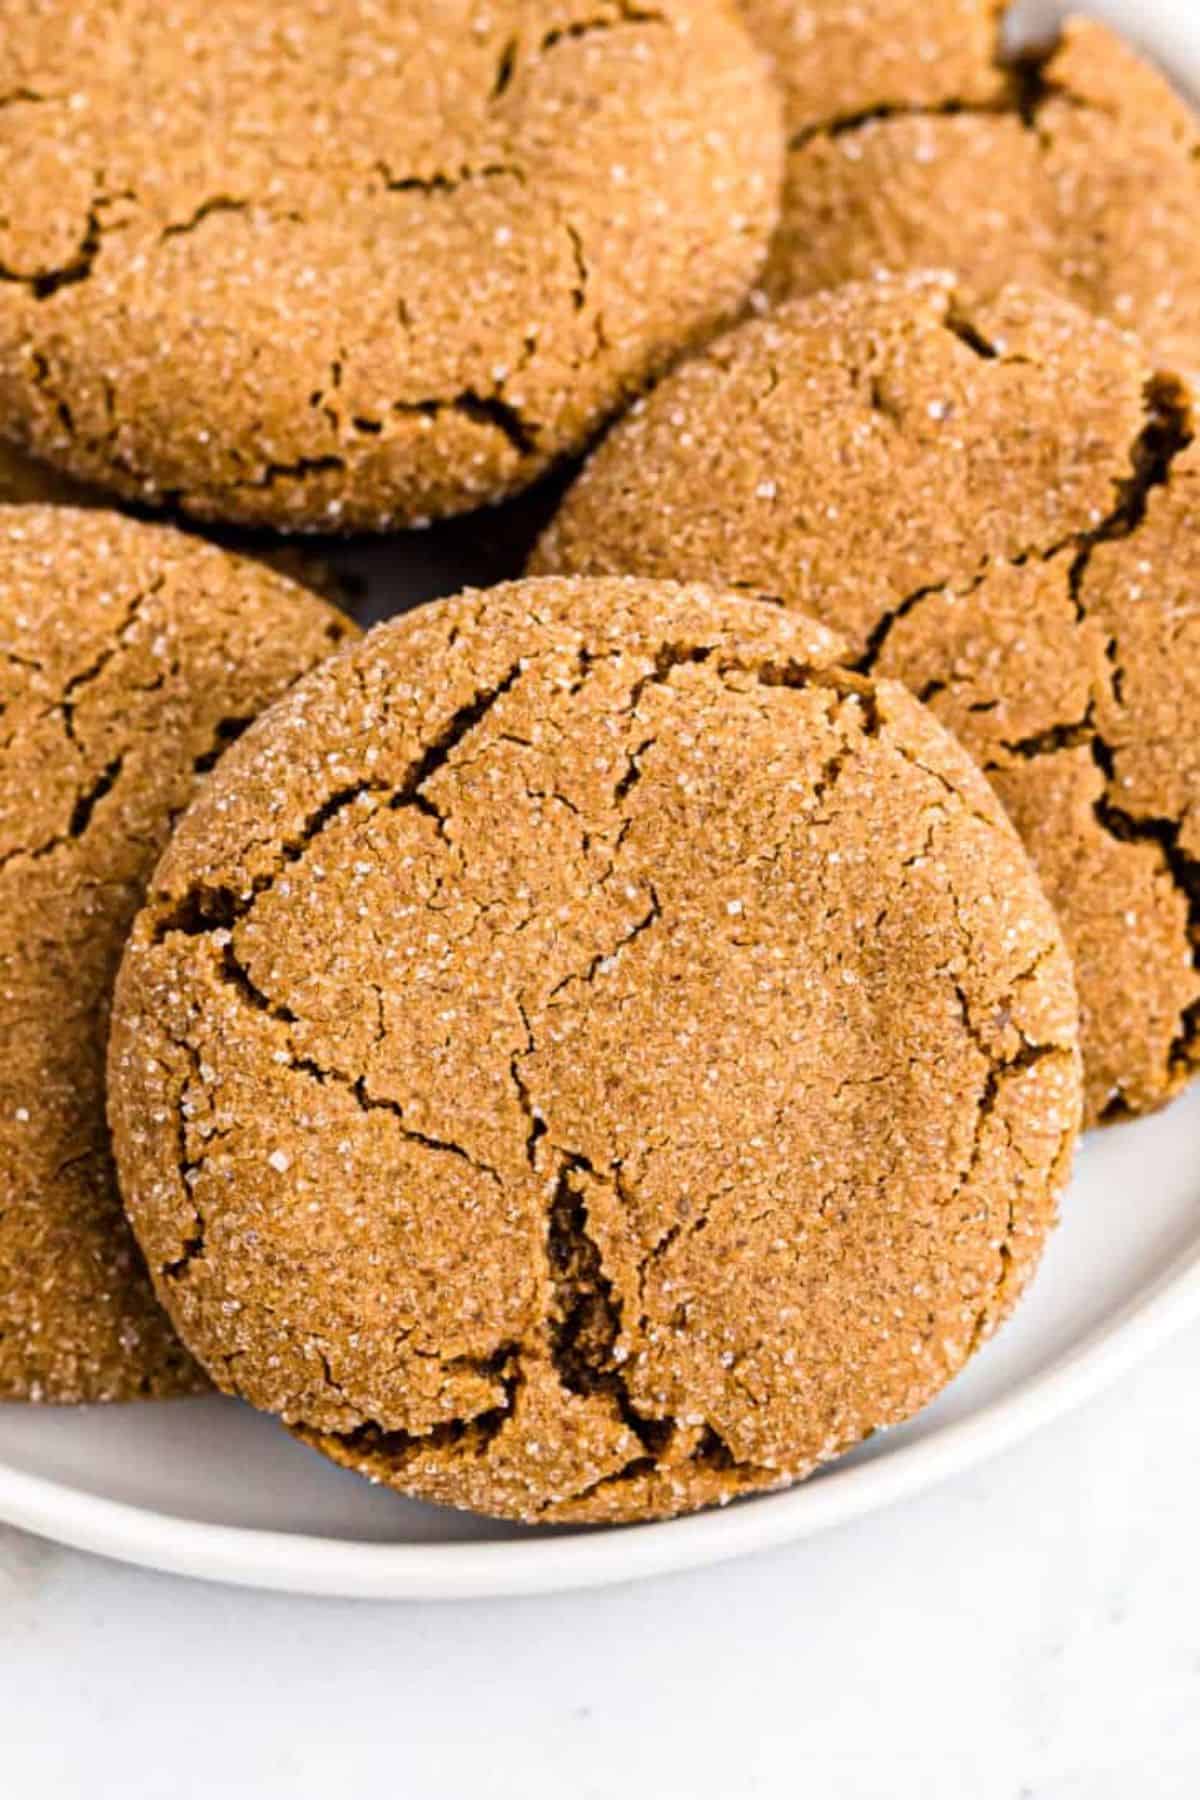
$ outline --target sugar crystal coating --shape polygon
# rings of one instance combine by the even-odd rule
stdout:
[[[329,531],[379,529],[464,510],[516,490],[586,438],[671,357],[736,311],[761,266],[777,212],[783,145],[779,106],[762,59],[723,0],[292,0],[285,8],[241,0],[14,0],[0,36],[0,413],[5,431],[66,472],[144,503],[175,503],[202,517]]]
[[[181,535],[98,511],[0,505],[0,1042],[0,1399],[64,1402],[120,1400],[190,1391],[203,1382],[160,1311],[121,1210],[104,1119],[104,1063],[111,988],[127,931],[171,825],[240,727],[354,629],[332,609],[273,573]]]
[[[1070,19],[1057,42],[1013,65],[1003,62],[1000,5],[990,0],[741,0],[742,13],[775,62],[785,96],[789,143],[782,224],[773,245],[763,288],[773,298],[803,294],[876,274],[934,267],[953,271],[977,300],[989,298],[1010,281],[1037,283],[1144,337],[1159,359],[1200,374],[1200,122],[1165,78],[1110,29],[1090,19]]]
[[[839,670],[837,640],[803,616],[707,590],[651,583],[536,581],[465,595],[392,622],[318,671],[237,744],[175,833],[122,966],[110,1056],[110,1104],[125,1199],[158,1288],[184,1338],[221,1386],[276,1414],[327,1455],[412,1494],[526,1520],[619,1519],[671,1514],[793,1479],[929,1399],[1009,1309],[1035,1265],[1069,1161],[1081,1098],[1074,985],[1056,922],[986,781],[904,689]]]
[[[946,279],[917,277],[858,285],[793,303],[729,335],[667,379],[592,457],[539,546],[532,566],[543,573],[679,575],[766,593],[816,614],[851,638],[857,665],[904,680],[978,757],[1014,818],[1061,917],[1077,965],[1091,1121],[1150,1111],[1174,1095],[1200,1064],[1200,850],[1195,819],[1200,792],[1200,688],[1193,673],[1200,622],[1200,490],[1190,389],[1172,377],[1156,376],[1140,345],[1062,301],[1008,287],[990,305],[971,305]]]

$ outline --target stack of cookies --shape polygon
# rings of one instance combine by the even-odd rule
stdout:
[[[1163,78],[1099,24],[1072,21],[1052,44],[1013,51],[995,0],[617,0],[13,0],[0,44],[0,1030],[0,1399],[81,1404],[222,1390],[251,1402],[329,1458],[410,1495],[538,1524],[659,1518],[794,1481],[929,1402],[1019,1301],[1054,1223],[1079,1130],[1165,1105],[1200,1064],[1200,464],[1190,372],[1200,373],[1200,124]],[[357,630],[329,539],[382,532],[403,571],[408,531],[461,514],[457,542],[491,541],[477,513],[530,489],[499,539],[523,542],[512,576]],[[320,532],[332,574],[281,541]]]

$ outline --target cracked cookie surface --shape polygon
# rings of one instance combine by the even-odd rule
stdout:
[[[139,502],[173,503],[199,516],[287,528],[380,529],[465,510],[516,490],[586,438],[673,356],[735,312],[761,266],[777,211],[783,144],[778,102],[761,57],[722,0],[405,0],[303,0],[280,11],[253,0],[25,0],[7,9],[0,51],[0,417],[42,459]]]
[[[741,12],[775,61],[785,95],[789,146],[782,219],[763,284],[771,298],[807,293],[886,270],[946,268],[982,299],[1014,280],[1039,284],[1144,337],[1160,358],[1200,373],[1200,250],[1194,225],[1200,206],[1200,121],[1162,76],[1111,31],[1094,21],[1072,19],[1055,46],[1021,63],[1001,66],[1000,7],[985,0],[874,0],[851,6],[840,0],[742,0]]]
[[[159,1308],[120,1206],[104,1117],[104,1062],[111,988],[126,935],[173,819],[191,799],[209,766],[241,726],[354,629],[346,620],[287,581],[177,533],[100,513],[36,506],[2,506],[0,527],[0,1041],[0,1400],[91,1402],[183,1393],[205,1384]]]
[[[670,377],[609,438],[581,475],[533,558],[540,572],[678,574],[772,594],[847,633],[858,666],[902,679],[951,727],[994,779],[1059,910],[1078,968],[1090,1121],[1147,1111],[1170,1099],[1200,1061],[1200,869],[1194,812],[1200,799],[1200,689],[1189,673],[1200,634],[1200,521],[1190,392],[1170,377],[1150,378],[1144,351],[1067,303],[1011,289],[973,310],[942,280],[912,277],[799,301],[731,334]]]
[[[530,1521],[615,1520],[671,1514],[795,1479],[931,1397],[1010,1307],[1036,1263],[1070,1159],[1081,1094],[1074,985],[1058,928],[999,803],[966,756],[903,688],[837,668],[838,641],[803,616],[704,589],[622,581],[531,581],[442,602],[390,623],[319,670],[234,747],[171,841],[122,965],[110,1053],[110,1108],[124,1196],[162,1299],[209,1373],[336,1460],[412,1495]]]

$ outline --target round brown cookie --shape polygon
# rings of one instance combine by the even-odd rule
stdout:
[[[779,103],[761,55],[721,0],[297,0],[282,11],[238,0],[13,0],[0,44],[0,272],[0,415],[46,461],[134,500],[174,503],[199,516],[291,528],[374,530],[465,510],[518,489],[574,448],[672,357],[737,309],[761,267],[777,211],[783,148]]]
[[[790,140],[782,221],[763,286],[773,299],[816,291],[878,271],[942,267],[954,270],[977,297],[987,297],[1012,279],[1039,284],[1143,335],[1159,358],[1200,372],[1200,122],[1160,75],[1102,24],[1076,19],[1041,57],[1000,72],[987,4],[922,6],[923,26],[887,40],[895,15],[916,11],[910,0],[800,7],[777,0],[744,0],[743,11],[777,59],[787,93]],[[811,18],[818,23],[811,39],[788,28]],[[827,89],[819,76],[824,62],[838,73]]]
[[[1189,675],[1188,649],[1200,627],[1200,549],[1193,453],[1177,455],[1191,433],[1190,396],[1166,378],[1148,384],[1140,348],[1067,304],[1011,290],[970,313],[944,282],[918,278],[855,287],[790,305],[731,334],[672,376],[603,445],[576,484],[533,558],[541,572],[660,574],[665,570],[775,595],[847,632],[860,666],[902,677],[955,730],[993,776],[1059,909],[1078,967],[1090,1120],[1149,1110],[1171,1097],[1200,1060],[1199,980],[1193,952],[1200,935],[1200,878],[1193,810],[1200,801],[1200,686]]]
[[[929,1399],[1008,1309],[1036,1263],[1075,1138],[1080,1090],[1073,980],[1055,919],[994,796],[967,757],[903,688],[836,669],[837,641],[805,618],[704,589],[615,582],[525,582],[444,602],[386,625],[301,685],[234,749],[175,835],[134,932],[118,984],[108,1086],[123,1192],[162,1299],[210,1373],[335,1459],[417,1496],[528,1520],[612,1520],[670,1514],[793,1479]]]
[[[0,1040],[0,1398],[63,1402],[120,1400],[190,1391],[203,1383],[158,1307],[120,1208],[105,1126],[103,1076],[110,992],[125,936],[171,824],[225,744],[243,724],[354,629],[346,620],[281,577],[175,532],[100,513],[31,506],[0,509]]]

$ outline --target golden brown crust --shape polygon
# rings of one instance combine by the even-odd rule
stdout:
[[[199,516],[300,529],[376,529],[467,509],[519,488],[589,434],[672,357],[737,310],[760,267],[777,212],[783,146],[778,103],[762,59],[723,0],[497,0],[481,11],[464,0],[295,0],[275,20],[254,0],[21,0],[8,9],[0,52],[0,171],[5,195],[0,244],[0,417],[47,462],[143,503],[173,502]]]
[[[748,2],[743,8],[765,45],[776,48],[787,94],[791,136],[782,219],[763,286],[772,298],[806,293],[888,269],[946,268],[979,298],[1014,280],[1040,284],[1145,337],[1161,360],[1200,372],[1200,248],[1194,224],[1200,208],[1200,124],[1162,77],[1104,25],[1074,19],[1043,61],[1020,66],[998,82],[993,47],[984,45],[989,7],[967,7],[973,26],[960,26],[957,7],[922,8],[924,25],[891,43],[908,47],[908,56],[882,57],[878,35],[896,0],[847,9]],[[815,13],[845,75],[825,98],[811,56],[788,55],[786,21]]]
[[[96,512],[31,506],[0,509],[0,1041],[0,1399],[58,1402],[120,1400],[192,1391],[204,1383],[159,1310],[120,1208],[105,1129],[103,1076],[110,989],[126,933],[173,817],[189,802],[205,769],[237,729],[354,628],[337,614],[279,577],[171,531]]]
[[[1144,351],[1066,304],[1006,289],[992,306],[971,310],[941,281],[916,278],[797,301],[727,337],[670,377],[594,456],[534,555],[541,572],[659,574],[669,563],[685,575],[775,594],[850,634],[860,664],[908,682],[991,773],[1058,908],[1078,966],[1090,1120],[1153,1109],[1175,1094],[1200,1060],[1194,948],[1200,923],[1200,758],[1200,689],[1190,676],[1189,647],[1200,626],[1196,451],[1182,449],[1192,429],[1189,396],[1170,380],[1148,384]]]
[[[900,687],[837,670],[838,642],[796,613],[666,583],[546,581],[469,594],[390,623],[304,683],[236,746],[173,837],[121,970],[110,1054],[110,1110],[126,1202],[163,1300],[218,1384],[273,1412],[334,1459],[422,1497],[528,1520],[617,1519],[673,1513],[794,1478],[928,1400],[1007,1310],[1036,1262],[1075,1138],[1080,1087],[1073,980],[1056,924],[993,794],[965,755]]]

